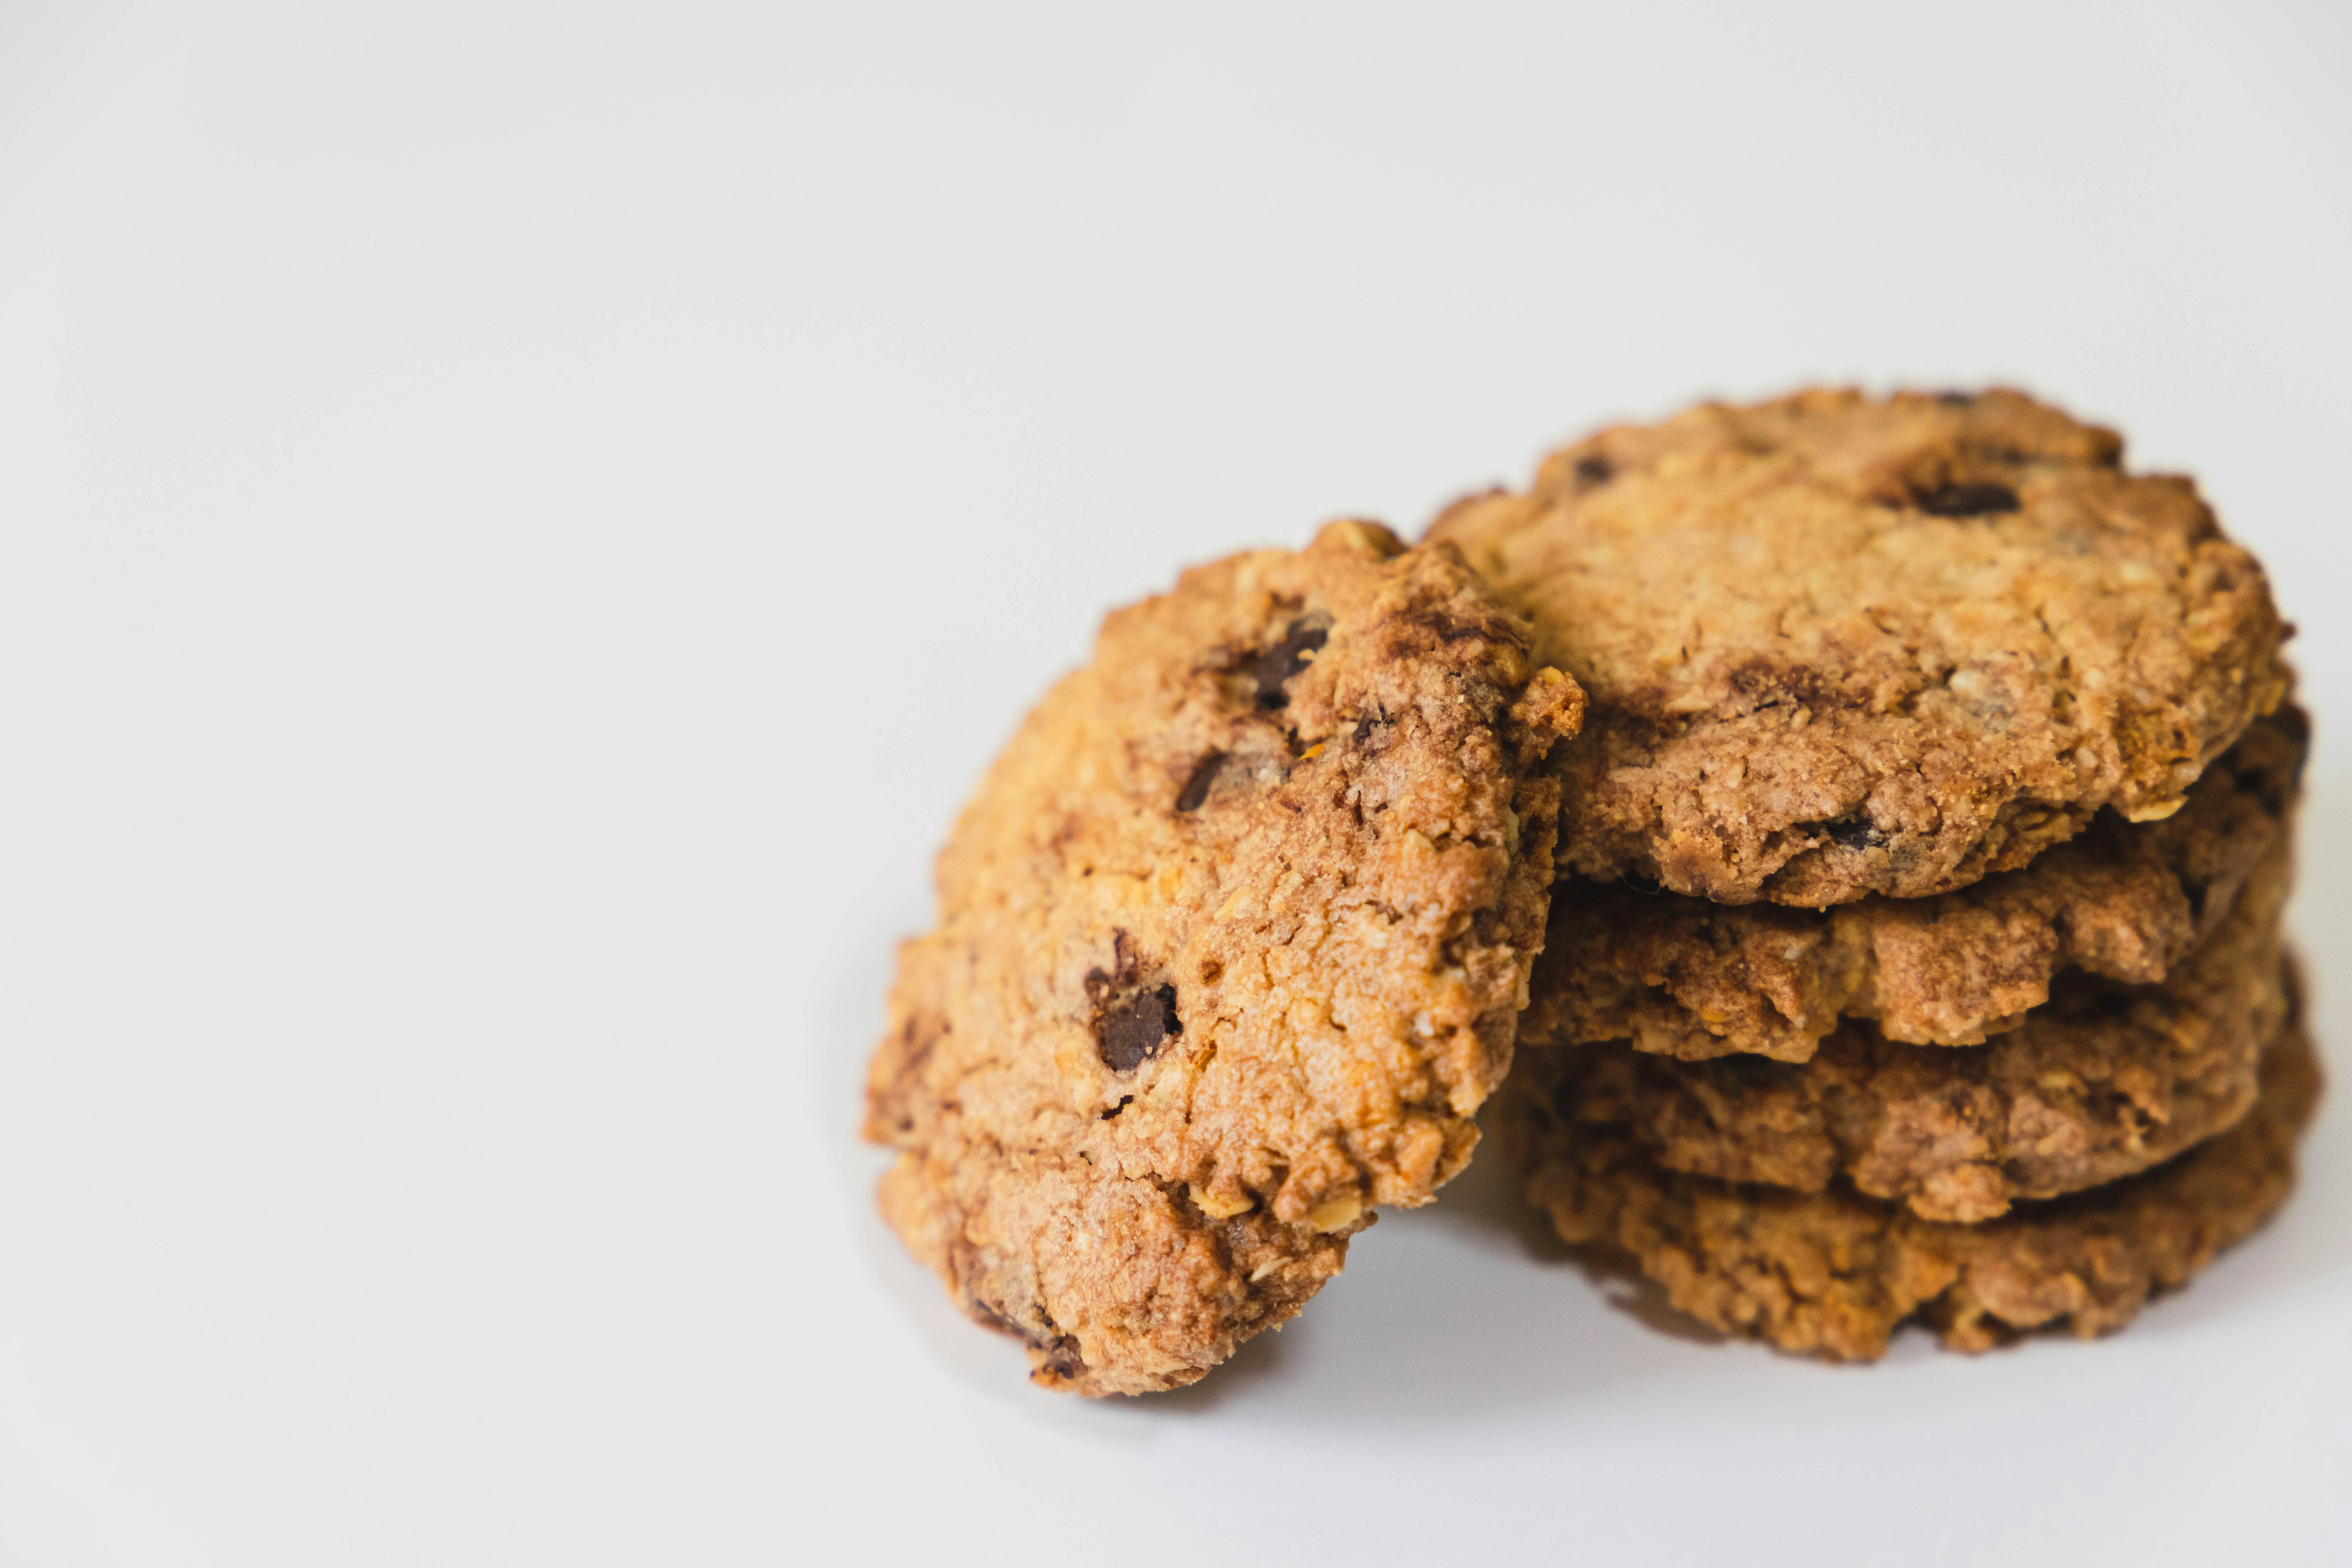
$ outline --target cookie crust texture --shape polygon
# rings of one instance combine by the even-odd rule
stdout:
[[[1883,1354],[1896,1326],[1916,1316],[1934,1328],[1948,1349],[1981,1352],[2030,1331],[2066,1324],[2082,1338],[2111,1331],[2131,1320],[2154,1292],[2177,1288],[2263,1224],[2284,1203],[2294,1183],[2295,1142],[2321,1092],[2317,1058],[2297,1021],[2265,1058],[2260,1100],[2236,1128],[2162,1166],[2112,1186],[2016,1209],[1985,1225],[1937,1224],[1842,1189],[1811,1194],[1726,1184],[1655,1168],[1628,1136],[1566,1129],[1514,1079],[1507,1133],[1528,1177],[1528,1194],[1568,1242],[1629,1258],[1664,1287],[1673,1306],[1718,1330],[1834,1360],[1873,1360]]]
[[[2288,1008],[2279,936],[2289,861],[2283,850],[2268,862],[2224,927],[2160,986],[2126,988],[2102,982],[2074,980],[2016,1030],[1978,1049],[1941,1050],[1889,1042],[1864,1024],[1841,1028],[1809,1063],[1795,1066],[1741,1057],[1678,1064],[1613,1045],[1566,1047],[1552,1091],[1555,1107],[1582,1125],[1622,1127],[1658,1165],[1696,1174],[1819,1193],[1842,1177],[1866,1196],[1905,1202],[1924,1219],[1965,1223],[1997,1217],[2017,1198],[2045,1198],[2105,1184],[2149,1167],[2231,1126],[2253,1103],[2261,1056],[2284,1026]]]
[[[2185,807],[2164,821],[2133,826],[2105,811],[2081,837],[2045,851],[2028,866],[1928,900],[1899,900],[1875,896],[1819,912],[1769,905],[1730,906],[1570,879],[1556,889],[1545,955],[1538,961],[1519,1036],[1521,1046],[1628,1040],[1637,1049],[1693,1062],[1741,1052],[1802,1063],[1843,1017],[1873,1019],[1885,1038],[1917,1045],[1972,1046],[2013,1028],[2050,998],[2053,978],[2072,969],[2125,984],[2155,984],[2230,914],[2252,868],[2285,843],[2307,746],[2308,720],[2292,705],[2256,723],[2193,785]]]
[[[967,805],[938,862],[939,925],[902,946],[887,1031],[869,1070],[866,1134],[902,1151],[880,1192],[885,1216],[973,1316],[1024,1338],[1040,1383],[1091,1394],[1162,1390],[1196,1380],[1253,1333],[1286,1320],[1335,1272],[1374,1204],[1417,1205],[1464,1166],[1478,1136],[1473,1115],[1504,1077],[1546,913],[1559,793],[1543,759],[1581,720],[1576,684],[1528,660],[1529,634],[1444,544],[1408,549],[1377,524],[1328,524],[1307,551],[1249,552],[1186,573],[1173,591],[1110,615],[1088,665],[1063,680],[1027,718]]]
[[[1591,698],[1585,736],[1564,754],[1563,868],[1591,879],[1630,876],[1707,900],[1821,908],[1873,894],[1926,898],[2019,866],[2080,831],[2103,806],[2139,822],[2169,815],[2208,763],[2285,694],[2281,624],[2259,564],[2226,537],[2187,479],[2126,473],[2118,437],[2012,392],[1937,395],[1815,390],[1750,406],[1706,404],[1657,426],[1612,427],[1547,458],[1530,490],[1467,497],[1433,523],[1537,627],[1536,657],[1574,675]]]

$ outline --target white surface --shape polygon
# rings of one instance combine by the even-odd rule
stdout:
[[[2191,468],[2276,574],[2324,727],[2300,914],[2341,1077],[2352,1084],[2352,752],[2346,526],[2352,504],[2352,31],[2341,7],[1714,7],[940,10],[17,4],[0,11],[0,1556],[26,1564],[1436,1562],[2343,1563],[2352,1552],[2343,1463],[2352,1446],[2352,1089],[2338,1089],[2283,1222],[2118,1340],[1837,1370],[1656,1334],[1526,1245],[1492,1173],[1373,1232],[1307,1316],[1189,1394],[1099,1408],[1030,1392],[1013,1348],[962,1323],[870,1217],[875,1157],[848,1140],[893,939],[924,919],[928,856],[976,770],[1108,605],[1162,585],[1179,565],[1360,509],[1406,525],[1599,419],[1830,376],[1943,385],[2012,377],[2126,429],[2142,461]]]

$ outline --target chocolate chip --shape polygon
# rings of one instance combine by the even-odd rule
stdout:
[[[1059,1378],[1073,1379],[1084,1373],[1085,1363],[1078,1342],[1074,1336],[1060,1334],[1042,1342],[1033,1342],[1033,1345],[1043,1356],[1043,1370]]]
[[[1886,842],[1886,836],[1873,826],[1865,816],[1857,815],[1819,825],[1833,843],[1850,851],[1859,851],[1883,845]]]
[[[1573,466],[1573,476],[1582,484],[1596,486],[1606,483],[1612,478],[1615,471],[1613,465],[1608,458],[1597,453],[1590,453],[1578,458]]]
[[[1961,391],[1945,391],[1936,394],[1936,401],[1940,405],[1949,407],[1970,407],[1976,400],[1976,394]]]
[[[1166,1039],[1181,1033],[1173,985],[1164,984],[1115,1003],[1098,1015],[1095,1023],[1098,1057],[1115,1072],[1129,1072],[1158,1053]]]
[[[1219,772],[1228,759],[1228,754],[1220,751],[1211,751],[1197,763],[1180,792],[1175,803],[1175,809],[1181,813],[1194,812],[1204,803]]]
[[[1134,1097],[1130,1095],[1123,1095],[1115,1106],[1100,1113],[1098,1120],[1107,1121],[1115,1118],[1132,1102]]]
[[[1311,661],[1313,654],[1324,647],[1329,635],[1327,627],[1303,619],[1292,622],[1279,644],[1258,654],[1250,669],[1256,687],[1256,705],[1263,709],[1277,709],[1286,706],[1289,698],[1283,687]]]
[[[2018,510],[2021,501],[2013,489],[1997,481],[1948,483],[1915,495],[1918,509],[1937,517],[1958,518]]]
[[[1645,896],[1656,896],[1664,891],[1663,884],[1658,879],[1635,871],[1627,871],[1620,875],[1620,883],[1628,889]]]

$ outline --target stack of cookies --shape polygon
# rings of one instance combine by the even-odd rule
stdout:
[[[1962,1349],[2063,1321],[2084,1334],[2112,1329],[2263,1220],[2288,1191],[2294,1141],[2317,1090],[2280,931],[2305,728],[2278,657],[2283,633],[2258,565],[2224,537],[2187,480],[2126,474],[2116,437],[2011,394],[1969,398],[1811,394],[1753,408],[1703,407],[1657,427],[1612,429],[1550,458],[1529,492],[1471,498],[1435,524],[1536,626],[1537,655],[1575,674],[1591,701],[1583,738],[1562,751],[1561,867],[1506,1117],[1530,1194],[1566,1240],[1626,1255],[1682,1309],[1718,1329],[1842,1358],[1874,1358],[1915,1314]]]
[[[1024,1341],[1040,1383],[1095,1395],[1178,1387],[1304,1307],[1382,1206],[1424,1204],[1473,1157],[1481,1107],[1496,1092],[1530,1194],[1569,1241],[1626,1255],[1696,1317],[1793,1349],[1867,1359],[1915,1314],[1969,1349],[2043,1324],[2107,1330],[2257,1225],[2283,1200],[2318,1079],[2279,933],[2304,741],[2265,579],[2182,479],[2126,474],[2116,437],[2013,394],[1930,396],[1811,393],[1748,409],[1708,405],[1655,427],[1611,429],[1549,458],[1532,489],[1465,500],[1411,547],[1376,523],[1334,522],[1306,550],[1232,556],[1108,618],[1090,660],[1033,710],[961,817],[938,865],[939,925],[906,945],[867,1090],[866,1133],[898,1151],[880,1194],[886,1217],[972,1316]]]

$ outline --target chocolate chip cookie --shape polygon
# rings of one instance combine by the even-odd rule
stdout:
[[[881,1192],[886,1216],[974,1316],[1023,1337],[1043,1384],[1095,1394],[1160,1390],[1196,1380],[1251,1334],[1285,1321],[1334,1273],[1376,1205],[1415,1205],[1462,1168],[1478,1137],[1473,1116],[1505,1073],[1546,910],[1559,790],[1544,765],[1552,743],[1578,729],[1583,699],[1573,680],[1529,660],[1527,625],[1494,600],[1449,544],[1406,549],[1384,528],[1333,523],[1306,551],[1250,552],[1187,573],[1173,591],[1111,615],[1088,663],[1047,695],[992,767],[939,860],[939,925],[906,944],[868,1089],[866,1134],[902,1151]]]
[[[2177,1288],[2275,1212],[2293,1186],[2295,1142],[2320,1093],[2318,1063],[2299,1023],[2292,1023],[2263,1061],[2260,1099],[2235,1128],[2163,1165],[2114,1185],[2017,1209],[1984,1225],[1939,1224],[1841,1188],[1813,1194],[1735,1184],[1661,1170],[1622,1130],[1570,1127],[1517,1079],[1506,1091],[1507,1136],[1528,1176],[1529,1194],[1568,1242],[1627,1256],[1664,1288],[1674,1306],[1719,1330],[1835,1359],[1871,1360],[1884,1353],[1894,1328],[1915,1314],[1934,1327],[1948,1348],[1982,1351],[2021,1332],[2065,1322],[2085,1337],[2121,1327],[2156,1290]]]
[[[2188,479],[2126,473],[2117,437],[2011,392],[1942,396],[1813,391],[1752,406],[1702,405],[1656,426],[1611,428],[1547,458],[1531,489],[1465,499],[1433,523],[1537,627],[1536,657],[1572,673],[1591,697],[1587,733],[1564,757],[1563,867],[1591,879],[1630,878],[1717,901],[1822,908],[1874,894],[1926,898],[2017,867],[2082,830],[2102,807],[2143,823],[2179,810],[2199,774],[2285,693],[2281,625],[2260,565],[2223,533]]]
[[[1556,889],[1549,936],[1520,1028],[1521,1046],[1627,1040],[1637,1049],[1691,1061],[1746,1052],[1790,1062],[1805,1062],[1843,1016],[1871,1019],[1889,1041],[1970,1046],[2010,1029],[2049,999],[2053,976],[2071,969],[2131,984],[2156,984],[2231,911],[2252,868],[2285,844],[2308,739],[2305,715],[2291,706],[2255,724],[2192,785],[2186,806],[2164,821],[2136,825],[2104,811],[2082,836],[1966,889],[1924,900],[1868,899],[1820,912],[1765,904],[1732,906],[1570,879]]]

